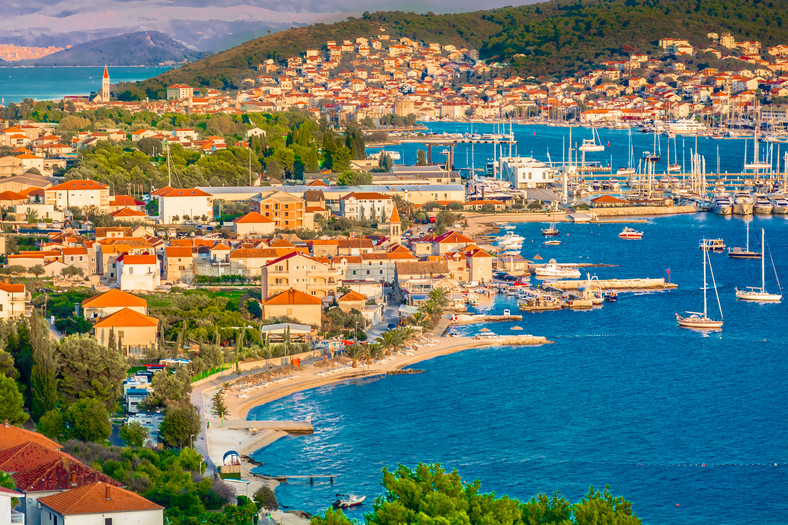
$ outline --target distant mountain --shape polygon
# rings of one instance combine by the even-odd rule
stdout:
[[[788,0],[553,0],[534,4],[468,13],[436,15],[395,12],[364,13],[361,18],[351,18],[332,24],[319,24],[291,29],[256,39],[145,81],[119,87],[124,96],[133,98],[162,96],[166,85],[181,82],[196,86],[238,87],[251,68],[268,58],[280,61],[301,53],[307,48],[325,48],[325,41],[352,39],[386,33],[394,37],[408,37],[418,40],[463,46],[478,49],[482,59],[508,61],[513,71],[523,76],[558,76],[598,66],[600,61],[621,58],[633,51],[653,52],[660,38],[684,38],[697,46],[708,47],[707,32],[730,32],[738,39],[759,40],[765,45],[788,42]]]
[[[141,31],[132,33],[90,41],[38,59],[24,61],[24,65],[45,66],[135,66],[139,65],[148,66],[154,66],[167,61],[178,63],[202,58],[205,54],[191,49],[159,32],[153,31]]]

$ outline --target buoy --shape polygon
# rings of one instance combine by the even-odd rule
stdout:
[[[676,506],[679,507],[680,506],[677,502]]]

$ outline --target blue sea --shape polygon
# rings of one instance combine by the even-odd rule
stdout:
[[[527,333],[546,336],[555,344],[527,348],[493,347],[466,351],[413,365],[427,373],[356,380],[298,393],[253,410],[250,419],[312,419],[315,435],[285,438],[254,454],[262,473],[281,475],[325,473],[339,475],[334,484],[295,482],[281,485],[276,492],[282,505],[314,512],[324,511],[338,492],[364,494],[371,498],[380,493],[381,468],[437,461],[446,469],[457,469],[465,481],[480,479],[483,489],[525,500],[540,492],[559,492],[574,503],[591,487],[604,487],[632,501],[634,511],[646,524],[785,524],[788,513],[788,373],[786,303],[766,305],[736,302],[733,288],[760,284],[760,263],[756,260],[734,260],[721,253],[710,255],[725,322],[722,332],[704,333],[677,328],[673,314],[702,309],[702,252],[697,248],[700,237],[723,237],[728,246],[745,245],[745,220],[706,214],[653,218],[635,226],[645,232],[642,241],[619,240],[620,224],[560,224],[562,246],[543,246],[538,224],[518,224],[515,231],[527,238],[522,255],[566,262],[615,264],[584,270],[600,277],[667,277],[667,268],[679,288],[670,292],[621,294],[618,301],[590,311],[559,311],[525,315],[523,321],[483,325],[498,333]],[[751,243],[757,243],[763,226],[778,275],[788,281],[788,221],[781,217],[752,219]],[[518,310],[514,298],[500,297],[484,311]],[[767,258],[767,290],[778,290],[771,264]],[[708,290],[711,317],[720,315],[713,289]],[[480,325],[459,328],[462,334],[474,333]],[[370,505],[350,514],[360,518]]]
[[[38,100],[59,100],[65,96],[86,95],[100,90],[104,67],[0,67],[0,98],[3,104],[21,101],[26,98]],[[169,67],[108,67],[111,83],[138,81],[153,77],[171,68]]]

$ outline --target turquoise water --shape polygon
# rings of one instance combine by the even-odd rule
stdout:
[[[86,95],[100,90],[103,73],[103,67],[0,67],[0,97],[5,105],[11,102],[19,102],[26,98],[30,98],[38,100],[60,100],[63,96]],[[138,81],[153,77],[171,68],[169,67],[109,67],[108,71],[112,83]]]
[[[672,292],[620,294],[619,301],[587,312],[560,311],[526,315],[521,322],[485,325],[498,333],[529,333],[546,336],[556,343],[532,348],[483,348],[442,357],[414,365],[425,374],[358,380],[298,393],[251,411],[250,419],[313,419],[315,435],[282,439],[254,454],[267,474],[339,474],[336,483],[292,483],[279,486],[277,495],[283,505],[315,512],[323,511],[340,491],[374,496],[380,493],[381,467],[437,461],[447,468],[456,468],[465,480],[480,479],[484,490],[526,499],[539,492],[559,491],[575,502],[594,484],[633,501],[635,513],[648,524],[785,524],[788,510],[788,413],[786,304],[764,305],[736,302],[733,288],[759,284],[759,261],[733,260],[719,253],[711,256],[725,319],[723,332],[704,334],[675,327],[674,313],[702,308],[702,268],[698,240],[704,236],[722,236],[730,247],[745,244],[744,221],[708,214],[655,218],[636,226],[645,232],[642,241],[624,241],[616,238],[623,225],[560,225],[562,246],[543,247],[538,224],[519,224],[515,232],[527,238],[522,254],[530,259],[537,254],[564,262],[610,263],[616,267],[588,269],[600,277],[665,277],[667,267],[680,288]],[[754,218],[755,227],[765,227],[779,276],[788,279],[788,222],[780,217]],[[513,298],[500,298],[488,311],[518,308]],[[775,291],[777,284],[767,271],[767,288]],[[712,317],[718,314],[713,293],[709,298]],[[471,333],[482,326],[460,327],[460,333]]]
[[[753,161],[753,140],[738,140],[680,137],[673,139],[641,133],[634,129],[631,134],[634,159],[633,167],[637,168],[644,151],[661,151],[661,162],[655,166],[656,173],[665,173],[669,146],[671,164],[677,163],[685,168],[682,173],[690,171],[690,155],[696,150],[705,157],[706,173],[722,173],[742,173],[745,151],[749,162]],[[512,125],[517,144],[511,148],[512,155],[531,156],[546,162],[561,162],[569,147],[569,128],[534,125]],[[627,130],[599,129],[598,134],[606,148],[604,152],[586,154],[587,163],[596,162],[605,166],[613,165],[613,172],[629,165],[629,135]],[[484,169],[485,163],[493,158],[493,146],[489,144],[458,144],[455,149],[455,169]],[[417,150],[427,150],[423,144],[407,143],[402,145],[388,146],[383,149],[399,152],[402,158],[395,163],[414,165],[417,159]],[[471,131],[470,125],[463,123],[426,122],[426,127],[437,133],[462,133]],[[773,144],[771,158],[777,171],[784,171],[783,156],[788,149],[788,144]],[[510,127],[491,124],[473,124],[472,133],[508,132]],[[571,142],[575,148],[591,137],[591,129],[573,128]],[[432,146],[432,162],[445,162],[445,157],[439,154],[448,148],[442,146]],[[766,160],[768,154],[767,145],[759,144],[759,158]],[[508,155],[510,151],[509,145],[499,145],[498,155]],[[377,152],[382,148],[368,148],[369,153]]]

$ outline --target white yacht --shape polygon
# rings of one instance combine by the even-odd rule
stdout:
[[[563,266],[559,265],[553,258],[547,264],[536,268],[535,273],[537,278],[579,278],[581,275],[580,271],[576,268]]]
[[[754,202],[749,192],[743,191],[739,191],[734,194],[733,210],[733,214],[745,216],[753,214]]]
[[[765,194],[761,193],[756,193],[754,197],[754,204],[753,208],[754,214],[759,215],[771,215],[773,211],[773,205],[771,201]]]
[[[783,194],[776,194],[772,196],[771,202],[773,207],[771,212],[776,215],[784,215],[788,214],[788,201]]]

